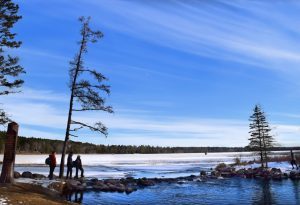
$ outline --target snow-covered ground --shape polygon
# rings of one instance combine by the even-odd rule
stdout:
[[[280,168],[282,172],[289,172],[293,170],[291,164],[288,162],[269,162],[268,165],[269,168]],[[261,164],[257,163],[253,164],[251,164],[243,166],[235,166],[236,169],[241,169],[246,168],[244,169],[252,168],[256,168],[261,166]],[[300,170],[293,169],[295,170],[293,171],[300,171]]]

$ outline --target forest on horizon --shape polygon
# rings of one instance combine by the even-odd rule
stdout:
[[[193,147],[165,147],[145,145],[136,146],[134,145],[104,145],[100,144],[98,145],[89,143],[70,141],[69,145],[71,149],[74,153],[89,154],[133,154],[138,153],[143,154],[176,153],[189,153],[222,152],[237,152],[250,151],[248,147],[209,147],[205,146]],[[34,154],[45,154],[49,153],[54,150],[58,153],[62,150],[63,142],[62,140],[55,140],[39,138],[29,137],[23,137],[18,137],[17,152],[27,154],[31,153]],[[5,144],[5,137],[6,133],[2,131],[0,133],[0,152],[3,153]],[[271,151],[280,151],[293,149],[294,150],[300,150],[300,147],[274,147]]]

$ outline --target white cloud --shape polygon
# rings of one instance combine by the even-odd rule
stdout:
[[[74,113],[74,120],[77,119],[87,123],[93,123],[100,120],[110,129],[111,133],[108,139],[103,141],[103,138],[93,138],[98,135],[86,132],[81,133],[86,137],[78,140],[89,141],[96,143],[119,144],[142,144],[184,146],[243,146],[247,145],[248,131],[248,120],[222,119],[212,119],[184,117],[177,117],[159,116],[157,113],[153,114],[147,111],[137,113],[136,109],[133,113],[130,109],[122,109],[113,115],[101,113]],[[21,102],[18,98],[12,97],[5,105],[5,109],[11,114],[13,119],[20,124],[20,135],[54,138],[63,136],[67,118],[67,101],[63,107],[56,104],[61,102],[61,97],[64,94],[55,94],[50,91],[36,91],[32,89],[25,89],[24,92],[28,94]],[[300,130],[299,126],[278,123],[271,126],[277,127],[274,131],[279,143],[283,145],[298,145],[296,136],[300,135]],[[25,91],[30,90],[30,92]]]

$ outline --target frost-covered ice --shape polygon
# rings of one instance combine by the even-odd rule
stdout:
[[[111,178],[119,178],[128,176],[139,177],[173,177],[184,176],[192,174],[198,174],[200,170],[207,170],[214,167],[221,162],[228,163],[233,163],[237,157],[244,161],[249,161],[258,158],[249,152],[239,152],[241,153],[234,152],[230,153],[209,153],[206,155],[202,153],[165,154],[83,154],[81,155],[86,177]],[[49,155],[16,155],[16,164],[15,169],[20,172],[27,171],[48,175],[49,169],[45,164],[45,160]],[[288,154],[288,152],[277,152],[273,154],[279,155]],[[60,162],[61,155],[57,155],[57,162]],[[58,174],[58,166],[55,171],[55,174]],[[282,165],[283,166],[288,167],[287,163]],[[76,159],[76,154],[73,158]]]

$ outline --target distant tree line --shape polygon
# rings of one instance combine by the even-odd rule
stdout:
[[[96,154],[130,154],[139,153],[144,154],[167,153],[189,153],[222,152],[237,152],[250,151],[249,147],[163,147],[144,145],[139,146],[125,145],[94,145],[96,144],[77,142],[71,141],[68,145],[70,150],[71,150],[75,153]],[[44,154],[49,153],[54,150],[59,153],[62,149],[63,144],[61,140],[54,140],[38,138],[28,137],[18,137],[17,152],[20,153],[25,153]],[[5,132],[0,132],[0,151],[2,154],[4,150],[5,138]],[[300,147],[273,147],[271,151],[289,150],[291,149],[296,150],[300,150]]]

